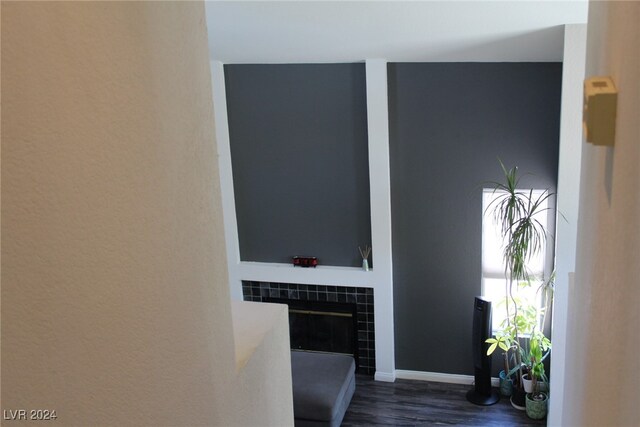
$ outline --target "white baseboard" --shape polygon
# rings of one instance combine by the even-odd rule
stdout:
[[[374,377],[375,381],[390,382],[394,382],[396,378],[396,372],[398,371],[390,373],[377,371]]]
[[[402,379],[439,382],[458,384],[472,385],[474,382],[474,376],[469,375],[453,374],[420,371],[402,370],[395,370],[395,378]],[[491,381],[492,386],[497,387],[499,386],[499,378],[492,378]],[[376,381],[377,380],[377,373],[376,376]]]

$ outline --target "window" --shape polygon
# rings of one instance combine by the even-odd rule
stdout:
[[[506,317],[506,310],[505,299],[507,295],[507,281],[505,277],[505,265],[503,257],[503,241],[500,230],[500,226],[496,223],[491,208],[487,209],[495,199],[506,193],[495,191],[491,189],[483,189],[482,254],[482,295],[492,302],[492,329],[494,333],[500,330],[500,326]],[[540,308],[542,302],[536,292],[543,280],[545,270],[546,246],[526,264],[531,280],[531,286],[522,288],[514,285],[513,290],[518,289],[518,297]],[[545,200],[540,208],[540,212],[534,217],[548,230],[547,224],[548,200]],[[545,192],[543,190],[534,190],[532,196],[535,199]]]

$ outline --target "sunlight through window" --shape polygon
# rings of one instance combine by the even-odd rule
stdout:
[[[506,193],[484,188],[483,193],[482,252],[482,295],[492,302],[492,329],[494,333],[502,329],[501,325],[506,317],[506,308],[505,299],[507,295],[507,280],[505,274],[505,264],[503,256],[504,244],[500,228],[493,215],[491,208],[487,209],[493,201]],[[516,297],[540,307],[542,302],[536,298],[536,291],[543,281],[546,253],[546,245],[543,245],[542,250],[530,259],[526,266],[531,279],[530,286],[517,286],[514,282],[514,292],[517,288]],[[547,226],[547,215],[548,199],[541,205],[539,213],[534,216],[546,230]],[[544,190],[534,190],[532,196],[535,199],[543,194]]]

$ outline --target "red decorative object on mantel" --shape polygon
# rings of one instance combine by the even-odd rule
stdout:
[[[309,257],[295,256],[291,259],[293,259],[293,265],[295,266],[306,267],[313,267],[315,268],[318,264],[318,262],[317,257]]]

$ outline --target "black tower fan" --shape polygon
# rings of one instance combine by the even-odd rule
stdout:
[[[473,389],[469,390],[466,396],[468,400],[474,404],[488,406],[496,403],[499,399],[499,393],[491,388],[491,357],[486,354],[488,346],[485,341],[491,337],[491,302],[480,297],[476,297],[474,302],[473,325],[472,347],[474,366],[475,385]]]

